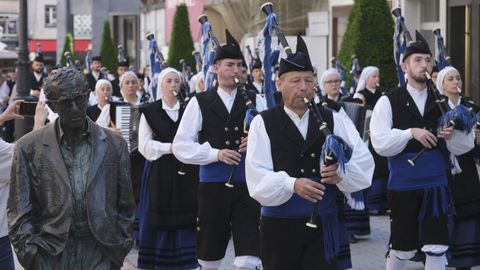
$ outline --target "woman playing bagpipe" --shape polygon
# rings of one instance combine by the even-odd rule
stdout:
[[[338,243],[338,223],[336,207],[336,187],[349,193],[369,186],[373,167],[373,160],[365,145],[356,132],[352,122],[340,115],[327,110],[317,108],[312,101],[314,97],[314,84],[313,69],[305,43],[301,37],[297,37],[297,53],[289,53],[286,59],[281,59],[277,86],[282,92],[283,104],[272,108],[255,117],[251,125],[246,162],[247,183],[250,195],[262,204],[261,231],[262,262],[265,270],[318,269],[337,269]],[[328,149],[330,145],[335,145],[338,151],[335,157]],[[323,131],[332,130],[338,137],[325,135]],[[324,166],[325,161],[334,157],[340,162],[329,162]],[[322,155],[322,144],[329,154]]]
[[[456,156],[457,164],[456,168],[452,169],[452,174],[449,179],[449,185],[453,199],[456,213],[452,218],[451,238],[448,261],[448,265],[457,269],[465,270],[480,264],[480,228],[480,182],[475,160],[478,157],[479,149],[477,145],[474,149],[462,155]],[[436,86],[441,93],[448,97],[449,105],[452,109],[461,104],[472,111],[472,113],[478,113],[479,108],[468,99],[461,96],[462,81],[458,70],[451,66],[447,66],[439,72],[437,79]],[[477,130],[472,134],[478,141],[480,137]]]
[[[176,133],[185,108],[184,101],[177,98],[181,85],[181,73],[172,68],[165,68],[158,76],[158,88],[160,99],[150,104],[142,106],[139,130],[139,151],[147,160],[152,162],[149,176],[145,176],[142,184],[139,213],[140,219],[139,250],[138,265],[140,269],[173,270],[195,269],[197,265],[195,228],[197,213],[198,166],[183,164],[174,157],[171,148],[173,139]]]
[[[368,198],[366,206],[370,213],[380,214],[384,214],[387,209],[387,197],[388,165],[387,159],[377,154],[373,148],[372,144],[369,142],[368,147],[374,158],[375,162],[375,168],[372,182],[372,186],[368,189],[366,198]],[[380,76],[380,72],[378,68],[374,66],[367,66],[362,71],[357,86],[354,98],[362,100],[362,103],[371,109],[375,108],[377,101],[386,93],[379,88]]]

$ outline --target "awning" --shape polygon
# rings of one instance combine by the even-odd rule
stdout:
[[[37,49],[37,44],[41,44],[42,50],[44,52],[55,52],[57,51],[56,44],[56,40],[29,40],[29,51],[34,53]],[[88,47],[91,42],[91,40],[74,40],[74,51],[77,52],[84,52]]]

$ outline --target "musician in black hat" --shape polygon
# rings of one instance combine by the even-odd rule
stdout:
[[[125,72],[129,70],[129,61],[127,60],[122,60],[118,62],[117,72],[118,76],[113,80],[111,81],[113,90],[113,96],[120,98],[122,98],[122,95],[120,89],[119,81],[122,76]]]
[[[346,163],[343,171],[337,163],[327,166],[320,164],[320,156],[325,137],[319,129],[315,114],[309,111],[305,99],[312,100],[315,96],[313,69],[306,45],[302,38],[297,36],[297,52],[281,60],[277,88],[282,91],[283,104],[272,108],[255,117],[251,125],[248,142],[249,146],[246,161],[246,172],[248,188],[251,196],[262,204],[261,231],[262,262],[265,270],[278,270],[337,269],[338,237],[338,224],[336,206],[336,198],[337,188],[345,192],[353,192],[370,186],[374,166],[372,157],[363,141],[355,130],[352,122],[343,116],[328,110],[320,109],[320,114],[325,121],[328,129],[341,138],[353,151],[350,160]],[[317,217],[319,228],[305,226],[312,212],[313,202],[321,200]]]
[[[90,59],[92,60],[91,65],[91,72],[88,73],[86,77],[87,77],[89,88],[91,91],[95,91],[95,87],[98,80],[101,79],[106,79],[102,73],[100,71],[102,67],[102,63],[101,58],[100,56],[94,56]]]
[[[42,89],[44,79],[48,76],[44,72],[44,61],[43,57],[40,55],[35,57],[34,61],[32,63],[32,71],[29,75],[29,79],[30,95],[37,97],[41,96],[40,95],[41,87]]]
[[[263,89],[263,79],[262,62],[258,59],[254,59],[252,68],[251,72],[252,78],[251,86],[260,94],[264,94]]]
[[[245,182],[244,158],[241,156],[246,152],[247,141],[244,137],[243,127],[246,111],[246,106],[243,95],[237,87],[234,79],[239,77],[242,66],[243,56],[238,43],[226,29],[227,44],[217,48],[214,63],[214,70],[218,78],[218,86],[201,93],[196,94],[189,102],[185,111],[172,146],[173,152],[177,158],[184,163],[200,165],[199,201],[197,235],[197,256],[202,269],[218,269],[224,256],[230,236],[232,233],[236,256],[234,263],[237,269],[255,269],[260,265],[259,234],[260,205],[249,196]],[[254,93],[246,92],[247,96],[256,106],[260,112],[265,106],[260,97],[256,98]],[[234,166],[238,166],[233,176],[233,188],[225,187]]]
[[[448,216],[452,213],[449,207],[451,200],[447,184],[448,151],[456,155],[462,154],[473,148],[473,136],[455,130],[451,127],[438,128],[438,121],[441,116],[441,111],[435,100],[433,93],[428,90],[426,72],[429,71],[432,55],[428,44],[418,31],[416,31],[416,41],[409,43],[403,58],[402,69],[408,75],[407,85],[392,91],[378,100],[374,109],[370,123],[371,141],[374,148],[377,153],[388,158],[390,172],[388,186],[388,203],[391,210],[390,219],[391,223],[390,250],[387,259],[386,270],[404,269],[406,262],[414,256],[417,249],[421,249],[426,254],[425,269],[445,269],[445,254],[449,246]],[[408,161],[424,148],[425,152],[415,160],[414,167]]]

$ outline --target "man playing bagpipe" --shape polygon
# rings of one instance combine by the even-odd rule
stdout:
[[[391,226],[390,249],[387,259],[386,270],[404,269],[407,260],[411,259],[418,248],[426,254],[425,269],[445,270],[445,253],[449,246],[448,215],[452,214],[450,193],[447,184],[447,173],[450,163],[448,151],[456,155],[461,155],[473,148],[473,136],[443,124],[439,127],[438,122],[445,113],[440,96],[431,84],[427,73],[432,57],[428,44],[417,30],[415,42],[410,42],[406,49],[401,67],[408,76],[407,86],[392,91],[379,99],[373,112],[370,124],[371,141],[376,152],[381,155],[387,157],[390,172],[388,186],[388,201],[391,212],[390,216]]]
[[[196,94],[188,103],[172,146],[173,153],[182,163],[200,165],[200,180],[198,196],[197,254],[199,263],[203,269],[218,269],[224,256],[230,236],[232,233],[236,256],[234,263],[237,269],[256,269],[260,264],[259,225],[260,207],[258,203],[249,196],[245,181],[244,159],[242,155],[246,151],[247,140],[244,134],[244,121],[248,104],[247,99],[256,106],[257,111],[262,111],[266,107],[261,97],[256,97],[255,93],[248,92],[244,89],[238,89],[235,80],[239,78],[242,67],[243,55],[237,42],[226,30],[227,44],[216,48],[216,53],[214,61],[214,70],[218,78],[218,86],[201,93]],[[226,187],[226,182],[234,186]],[[230,183],[229,176],[234,181]]]
[[[316,108],[312,101],[315,95],[313,69],[306,46],[302,38],[297,37],[297,52],[280,61],[278,87],[282,91],[283,104],[263,112],[253,120],[249,134],[246,167],[247,182],[250,195],[262,204],[261,229],[261,251],[264,270],[278,270],[337,269],[337,257],[339,246],[338,223],[336,207],[336,194],[338,189],[350,193],[370,186],[374,163],[370,153],[350,120],[340,114],[324,109]],[[331,158],[339,161],[325,166],[324,161]],[[326,135],[325,129],[332,130],[335,135]],[[312,203],[318,203],[316,210],[312,211]],[[318,226],[314,221],[318,219]]]

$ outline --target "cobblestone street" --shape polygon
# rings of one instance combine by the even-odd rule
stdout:
[[[381,270],[385,269],[385,258],[386,248],[388,241],[389,234],[388,217],[386,216],[371,216],[370,223],[371,221],[372,234],[370,239],[362,240],[355,244],[351,245],[352,258],[353,264],[353,270]],[[221,270],[232,270],[236,269],[232,265],[234,255],[232,241],[230,243],[227,254],[222,264]],[[136,265],[137,251],[133,250],[129,255],[127,259],[132,265],[127,265],[121,270],[131,270],[136,269],[133,265]],[[420,263],[409,262],[406,270],[419,270],[423,269],[423,265]],[[472,269],[479,270],[480,267],[476,267]]]

